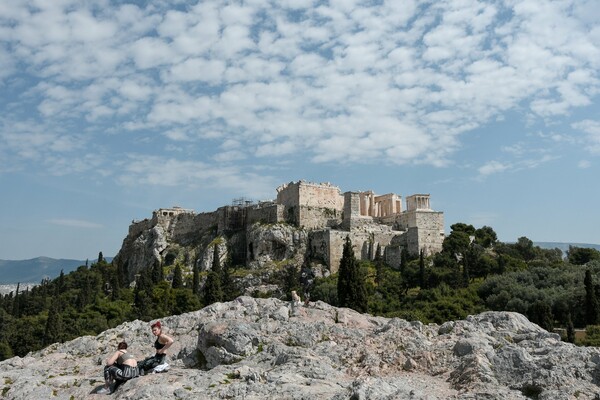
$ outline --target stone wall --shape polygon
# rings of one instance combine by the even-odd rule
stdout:
[[[339,264],[342,257],[344,243],[347,236],[351,239],[355,256],[359,260],[374,260],[378,245],[379,245],[383,254],[394,238],[399,233],[390,231],[374,233],[354,231],[356,232],[350,232],[339,230],[326,229],[326,230],[315,231],[311,232],[309,244],[310,248],[310,254],[312,258],[322,260],[329,268],[331,273],[336,273],[339,268]]]
[[[277,188],[277,203],[285,206],[288,211],[286,218],[289,222],[302,226],[309,226],[322,227],[328,224],[324,222],[317,222],[312,214],[303,212],[301,208],[308,208],[312,209],[316,208],[327,209],[332,211],[341,212],[344,206],[344,200],[338,187],[327,183],[316,184],[303,181],[291,182]]]
[[[145,249],[142,240],[155,241],[152,257],[159,259],[162,250],[171,239],[179,246],[203,246],[216,235],[226,235],[238,244],[232,247],[236,260],[246,261],[248,251],[245,240],[232,239],[244,234],[253,223],[274,224],[284,222],[310,232],[309,257],[321,260],[330,267],[332,273],[337,271],[345,237],[350,235],[358,259],[373,259],[379,243],[387,263],[395,267],[399,266],[401,250],[406,248],[411,255],[418,255],[421,249],[428,255],[441,251],[444,236],[443,213],[430,210],[429,195],[418,194],[407,197],[407,211],[402,211],[401,197],[395,194],[376,195],[371,191],[340,193],[340,189],[328,183],[317,184],[300,181],[283,185],[277,188],[277,201],[252,204],[224,206],[212,212],[195,214],[195,212],[177,207],[155,210],[152,219],[132,223],[126,243],[133,249]],[[155,234],[134,243],[136,238],[151,230],[156,230]],[[134,264],[150,263],[151,254],[147,254]]]
[[[342,211],[334,208],[318,208],[310,206],[299,206],[299,226],[309,229],[322,229],[328,227],[334,227],[340,225],[342,222]]]
[[[408,250],[411,255],[417,255],[422,248],[425,252],[425,255],[430,255],[435,253],[441,251],[443,241],[445,236],[444,229],[443,213],[432,211],[407,211],[399,216],[398,223],[402,229],[408,230],[407,241],[406,245]]]
[[[257,222],[269,223],[269,224],[281,222],[285,221],[285,206],[278,204],[271,203],[267,205],[262,205],[250,207],[247,208],[246,224],[250,225]]]

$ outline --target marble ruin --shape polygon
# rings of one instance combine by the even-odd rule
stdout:
[[[271,201],[254,202],[237,200],[231,205],[220,207],[216,211],[200,213],[178,207],[157,209],[153,214],[152,220],[134,222],[130,227],[130,237],[159,223],[175,240],[208,227],[215,227],[217,235],[225,235],[229,233],[242,231],[254,223],[274,224],[286,223],[308,232],[307,258],[322,260],[332,272],[336,272],[342,252],[344,238],[349,234],[355,249],[355,255],[360,259],[374,259],[379,248],[381,257],[391,266],[399,266],[402,250],[406,249],[410,255],[418,255],[422,250],[426,256],[441,251],[444,238],[443,212],[431,210],[429,194],[414,194],[406,197],[406,206],[404,210],[401,196],[393,193],[378,195],[371,191],[350,191],[342,193],[339,187],[328,183],[310,183],[302,180],[281,185],[276,189],[277,197]],[[252,243],[245,243],[246,249],[242,251],[245,262],[252,261],[253,254]]]

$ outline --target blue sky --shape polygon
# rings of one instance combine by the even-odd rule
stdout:
[[[597,182],[600,162],[600,8],[596,0],[450,1],[261,0],[120,2],[107,0],[11,0],[0,4],[0,259],[25,259],[40,256],[82,259],[116,255],[132,220],[150,217],[154,209],[176,205],[200,211],[211,211],[240,197],[258,200],[275,199],[277,185],[302,179],[336,184],[344,191],[372,190],[379,194],[431,193],[432,208],[445,214],[446,231],[455,222],[492,226],[501,241],[514,241],[523,235],[535,241],[600,243],[600,186]]]

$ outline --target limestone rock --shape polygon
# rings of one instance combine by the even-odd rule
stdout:
[[[254,224],[247,230],[247,241],[250,252],[250,260],[248,267],[252,269],[262,268],[270,263],[278,261],[289,260],[295,265],[302,265],[308,241],[307,232],[287,224],[274,224],[270,225]]]
[[[147,375],[127,382],[112,396],[116,399],[294,399],[546,399],[596,399],[599,395],[600,352],[596,348],[578,347],[560,341],[557,335],[545,331],[519,314],[507,312],[487,312],[438,326],[372,316],[318,302],[292,309],[289,303],[276,299],[258,299],[242,296],[231,302],[214,304],[198,311],[162,319],[166,331],[175,338],[168,361],[172,368],[167,373]],[[129,343],[129,350],[140,358],[153,354],[153,340],[148,323],[133,320],[95,336],[81,337],[66,343],[56,344],[22,358],[16,357],[0,362],[0,383],[3,397],[17,400],[42,399],[85,399],[102,398],[92,393],[102,385],[102,363],[122,339]]]

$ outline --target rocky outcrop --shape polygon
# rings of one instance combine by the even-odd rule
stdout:
[[[254,223],[242,230],[219,233],[216,228],[203,226],[200,222],[193,222],[200,217],[183,213],[166,220],[155,218],[134,223],[112,263],[125,272],[131,282],[135,279],[136,274],[147,272],[156,265],[171,267],[177,264],[181,266],[184,274],[191,274],[195,265],[202,271],[211,270],[214,254],[215,245],[222,264],[229,259],[234,265],[247,267],[247,273],[257,277],[256,270],[278,270],[285,265],[294,265],[298,271],[303,264],[307,253],[308,232],[285,223],[273,224]],[[183,225],[186,219],[192,219],[185,224],[199,229],[187,229],[183,233],[174,228]],[[261,279],[256,285],[268,283],[268,279]],[[240,289],[244,291],[248,287],[240,282]]]
[[[163,323],[175,340],[169,361],[172,367],[168,373],[148,375],[131,380],[120,387],[112,397],[119,399],[395,399],[593,399],[600,397],[598,382],[600,353],[596,348],[578,347],[560,341],[558,335],[545,331],[519,314],[506,312],[487,312],[460,320],[438,325],[365,315],[319,302],[300,307],[275,299],[259,299],[240,297],[231,302],[214,304],[199,311],[163,319]],[[0,362],[0,375],[3,397],[13,399],[67,399],[100,398],[94,391],[102,385],[102,361],[122,339],[128,341],[132,352],[141,356],[151,355],[153,339],[147,322],[135,321],[122,324],[95,337],[87,336],[62,344],[56,344],[22,358],[17,357]]]
[[[250,226],[247,232],[247,238],[248,248],[250,253],[248,267],[251,269],[262,268],[274,262],[288,261],[295,265],[300,266],[303,264],[305,255],[307,250],[308,234],[305,230],[299,229],[287,224],[277,224],[267,225],[255,224]]]

